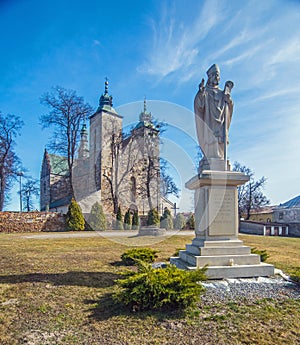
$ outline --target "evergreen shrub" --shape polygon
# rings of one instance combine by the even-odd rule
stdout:
[[[117,280],[117,284],[119,289],[114,295],[114,300],[127,306],[132,310],[151,310],[174,309],[183,309],[194,306],[199,299],[201,294],[205,289],[198,282],[206,279],[205,272],[206,268],[193,271],[187,271],[176,268],[174,265],[169,265],[165,268],[152,268],[150,264],[140,263],[138,272],[131,272],[123,279]]]
[[[193,230],[195,229],[195,218],[193,213],[189,218],[186,224],[188,228],[188,229]]]
[[[131,214],[129,208],[125,214],[124,219],[124,229],[127,230],[131,230]]]
[[[252,254],[256,254],[260,255],[260,258],[261,262],[265,262],[269,257],[269,254],[265,251],[267,250],[260,250],[256,248],[251,248],[251,252]]]
[[[176,216],[174,224],[174,228],[180,230],[181,230],[185,227],[186,223],[186,220],[184,216],[182,215],[184,214],[178,213]]]
[[[158,211],[154,208],[150,210],[149,209],[148,216],[147,225],[154,225],[159,226],[160,222],[159,215],[158,216]]]
[[[70,231],[84,230],[85,226],[85,220],[80,207],[78,203],[76,202],[74,198],[72,198],[71,202],[68,208],[68,211],[66,217],[66,228],[69,232]]]
[[[138,211],[134,211],[134,213],[132,219],[132,229],[134,230],[138,230],[139,228],[140,221],[139,220]]]
[[[99,204],[99,202],[97,202],[93,204],[91,210],[88,220],[89,220],[89,224],[93,231],[94,230],[104,230],[107,228],[107,224],[105,214],[104,214],[102,205]]]
[[[165,206],[164,212],[160,220],[160,227],[168,230],[173,229],[173,221],[170,210],[166,207]]]
[[[125,229],[123,227],[123,219],[121,209],[119,205],[118,208],[118,209],[116,217],[116,228],[117,230],[121,230]]]
[[[156,257],[157,257],[157,251],[153,249],[149,248],[134,248],[126,251],[121,255],[121,259],[123,264],[129,266],[135,265],[137,263],[141,261],[143,262],[150,263],[154,262]]]

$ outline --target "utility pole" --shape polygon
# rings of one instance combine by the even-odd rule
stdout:
[[[20,212],[22,212],[22,180],[23,172],[19,171],[21,172],[17,172],[16,175],[19,176],[19,186],[20,202]]]

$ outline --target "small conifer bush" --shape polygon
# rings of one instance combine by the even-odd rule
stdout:
[[[174,228],[180,230],[181,230],[185,227],[186,223],[186,221],[184,215],[180,213],[179,212],[176,216],[174,224]]]
[[[85,220],[80,207],[73,197],[68,208],[68,211],[66,217],[66,226],[67,230],[71,231],[84,230],[85,226]]]
[[[154,225],[159,226],[160,222],[159,215],[158,216],[158,211],[154,208],[150,210],[149,210],[148,214],[147,225]]]
[[[189,218],[186,225],[187,225],[187,226],[190,230],[194,230],[195,228],[195,218],[193,213]]]
[[[160,227],[168,230],[173,229],[173,221],[170,210],[166,207],[165,206],[164,212],[160,220]]]
[[[99,202],[97,202],[92,205],[92,206],[89,218],[88,218],[91,229],[96,230],[104,230],[107,228],[107,224],[105,215],[103,211],[102,205],[99,204]]]
[[[134,248],[126,251],[121,255],[121,259],[123,264],[126,265],[131,266],[141,261],[143,262],[150,263],[154,262],[156,257],[157,257],[157,251],[150,248]]]
[[[139,223],[140,223],[139,221],[138,212],[136,211],[135,210],[132,218],[132,229],[134,230],[138,230],[139,228]]]
[[[126,214],[125,212],[124,221],[124,229],[127,230],[131,230],[131,215],[130,210],[127,210]]]
[[[118,208],[118,209],[116,217],[116,228],[117,230],[121,230],[125,229],[123,227],[123,219],[121,209],[119,205]]]
[[[141,310],[183,309],[194,306],[199,299],[201,294],[205,289],[198,282],[206,279],[205,274],[205,268],[199,270],[191,271],[180,270],[173,265],[169,265],[165,268],[152,268],[150,264],[140,263],[138,272],[130,273],[123,279],[117,280],[117,284],[119,289],[114,296],[115,301],[124,304],[134,311]]]
[[[265,262],[269,257],[269,254],[265,251],[267,250],[260,250],[256,248],[251,248],[251,252],[252,254],[256,254],[260,255],[260,258],[261,262]]]

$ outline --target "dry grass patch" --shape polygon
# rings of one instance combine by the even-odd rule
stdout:
[[[124,267],[111,264],[120,260],[120,256],[128,247],[120,243],[113,242],[100,236],[79,238],[31,239],[24,238],[24,234],[0,234],[0,344],[7,345],[29,344],[34,345],[55,345],[131,344],[188,344],[297,344],[299,339],[300,300],[287,300],[281,301],[265,300],[250,305],[243,303],[207,306],[199,302],[198,308],[189,314],[184,316],[175,311],[170,313],[156,312],[131,313],[112,302],[111,293],[116,290],[114,282],[119,276]],[[241,236],[246,244],[261,249],[266,249],[270,255],[268,261],[290,272],[299,265],[300,239],[267,238],[255,236]],[[181,248],[191,241],[192,236],[174,236],[162,242],[156,242],[150,247],[158,251],[158,261],[167,261],[177,248]]]

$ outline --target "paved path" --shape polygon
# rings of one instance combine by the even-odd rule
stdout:
[[[124,231],[117,230],[113,231],[99,231],[79,232],[73,233],[75,232],[61,232],[41,233],[37,233],[30,235],[25,235],[21,238],[32,239],[43,239],[76,238],[95,237],[100,236],[108,238],[115,237],[126,237],[128,238],[138,236],[138,231]],[[185,236],[192,236],[196,233],[193,231],[167,231],[166,235],[162,236],[155,236],[158,237],[169,237],[174,235]]]

